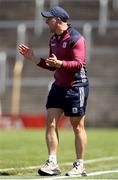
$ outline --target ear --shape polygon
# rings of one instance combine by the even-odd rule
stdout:
[[[58,20],[59,25],[62,21],[58,16],[57,20],[58,18]]]

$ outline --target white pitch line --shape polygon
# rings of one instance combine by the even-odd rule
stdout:
[[[113,159],[117,160],[118,158],[118,157],[102,157],[104,158],[100,158],[87,160],[84,161],[84,164],[88,164],[96,162],[106,161],[115,160]],[[62,163],[62,165],[72,165],[72,162],[68,162],[70,163]]]
[[[28,170],[37,169],[41,167],[39,166],[30,166],[28,167],[15,168],[8,168],[0,169],[0,172],[10,171],[19,170]]]
[[[118,169],[114,170],[112,170],[102,171],[92,172],[87,174],[87,178],[89,176],[95,176],[103,174],[117,173],[118,173]],[[45,180],[52,180],[65,179],[70,179],[80,177],[81,177],[83,176],[79,175],[77,176],[60,176],[45,178],[42,179]],[[38,179],[33,179],[36,180],[40,180]],[[83,177],[83,178],[84,178],[85,177]]]
[[[104,174],[117,173],[118,173],[118,169],[114,170],[111,170],[101,171],[90,173],[88,173],[88,176],[99,175]]]
[[[41,167],[42,166],[30,166],[28,167],[14,168],[8,168],[0,169],[0,172],[10,171],[19,170],[28,170],[37,169]],[[85,162],[83,163],[88,164],[96,162],[106,161],[115,160],[113,159],[117,160],[118,158],[118,157],[104,157],[102,158],[93,159],[89,160],[85,160]],[[70,165],[73,163],[61,163],[61,165]]]

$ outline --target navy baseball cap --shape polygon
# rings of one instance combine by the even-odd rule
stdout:
[[[52,17],[56,17],[60,18],[63,22],[67,22],[67,21],[69,18],[69,16],[67,12],[62,8],[58,6],[56,6],[47,11],[41,12],[41,15],[46,18]]]

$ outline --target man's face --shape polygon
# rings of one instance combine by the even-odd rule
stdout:
[[[50,32],[55,33],[56,31],[58,20],[57,18],[53,17],[48,17],[50,18],[46,18],[46,23],[48,24]]]

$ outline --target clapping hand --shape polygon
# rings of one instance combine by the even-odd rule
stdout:
[[[46,64],[51,67],[57,67],[57,68],[61,67],[62,63],[62,61],[58,60],[56,56],[54,55],[56,54],[52,54],[52,56],[46,59]]]

